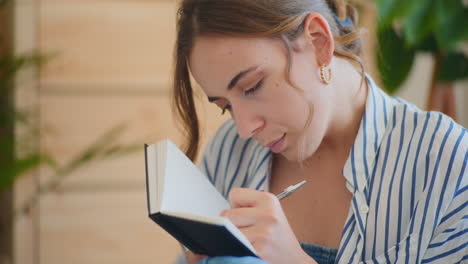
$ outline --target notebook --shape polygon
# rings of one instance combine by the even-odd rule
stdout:
[[[257,256],[255,250],[249,241],[229,219],[220,216],[221,211],[230,208],[229,202],[222,196],[212,184],[179,148],[169,140],[163,140],[151,145],[145,145],[146,182],[147,194],[147,202],[149,217],[182,244],[194,253],[212,256]]]

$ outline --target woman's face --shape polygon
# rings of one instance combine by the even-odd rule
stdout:
[[[195,79],[205,92],[210,101],[218,105],[220,109],[230,113],[236,124],[239,135],[243,138],[253,137],[261,144],[282,155],[290,161],[300,161],[311,156],[317,149],[323,139],[329,123],[330,111],[330,104],[326,92],[326,88],[320,81],[314,50],[310,45],[300,45],[292,50],[291,83],[287,82],[287,52],[283,43],[279,40],[259,38],[209,37],[199,37],[196,41],[191,54],[189,65]],[[304,92],[302,93],[294,88],[292,82]],[[305,127],[310,113],[310,126]]]

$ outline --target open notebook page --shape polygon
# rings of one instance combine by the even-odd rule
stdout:
[[[196,215],[213,216],[219,217],[222,210],[231,208],[229,204],[226,200],[216,189],[211,183],[187,157],[171,141],[167,141],[167,155],[165,172],[163,201],[162,202],[161,211],[167,211],[178,212]]]

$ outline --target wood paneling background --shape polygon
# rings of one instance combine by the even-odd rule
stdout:
[[[39,72],[31,71],[22,73],[18,78],[21,92],[17,104],[28,106],[38,114],[37,121],[41,129],[38,143],[41,150],[50,153],[61,164],[68,162],[106,131],[120,124],[126,124],[126,128],[118,143],[127,144],[133,142],[152,143],[167,136],[180,145],[182,136],[176,127],[170,107],[170,90],[172,47],[174,42],[176,1],[91,0],[87,1],[76,0],[62,1],[42,0],[38,1],[19,1],[17,5],[17,53],[26,52],[36,48],[42,52],[54,56]],[[178,243],[148,218],[146,206],[143,145],[141,150],[123,157],[94,162],[68,176],[60,187],[58,192],[42,196],[38,207],[30,214],[22,214],[16,221],[16,259],[18,264],[41,263],[170,263],[179,252]],[[16,205],[18,209],[37,187],[38,182],[46,183],[52,175],[51,170],[46,168],[21,179],[16,186]],[[199,105],[203,122],[203,144],[224,119],[219,116],[220,110],[200,99]]]
[[[62,165],[72,159],[99,136],[118,124],[125,123],[127,127],[119,142],[123,144],[136,141],[150,143],[165,137],[170,137],[177,143],[181,144],[181,135],[176,128],[170,108],[170,85],[172,48],[174,40],[176,1],[168,0],[19,0],[16,7],[16,53],[37,49],[44,53],[52,53],[55,57],[40,71],[26,70],[18,78],[19,87],[17,105],[31,109],[38,114],[36,119],[41,129],[37,143],[39,148],[52,154]],[[179,251],[178,244],[147,217],[145,192],[143,150],[127,156],[93,163],[69,175],[57,192],[42,197],[38,207],[29,214],[20,215],[17,219],[15,229],[16,262],[20,264],[105,263],[171,263]],[[431,69],[430,62],[424,57],[399,95],[423,107],[428,81],[425,77]],[[51,175],[51,170],[43,169],[22,178],[15,186],[16,193],[15,206],[19,208],[40,183],[47,182]],[[375,17],[375,8],[369,7],[360,15],[366,28],[364,56],[368,70],[376,78],[373,62],[373,28]],[[202,144],[206,144],[208,138],[224,119],[219,116],[219,110],[202,99],[199,103],[204,130]],[[459,103],[461,113],[466,113],[463,104]],[[460,114],[462,120],[468,116]],[[459,86],[466,88],[466,83]]]

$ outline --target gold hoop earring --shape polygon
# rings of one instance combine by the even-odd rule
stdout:
[[[323,83],[328,85],[331,81],[332,77],[332,73],[330,68],[328,68],[328,76],[329,77],[325,76],[325,66],[322,65],[318,68],[320,68],[320,76]]]

